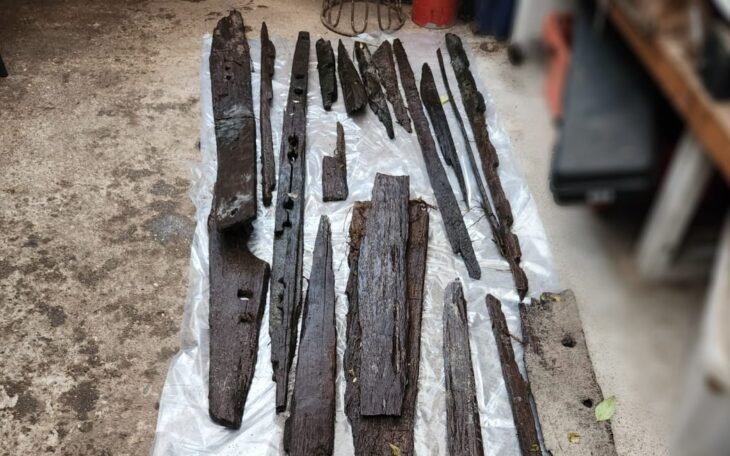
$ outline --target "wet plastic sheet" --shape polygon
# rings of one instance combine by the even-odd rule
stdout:
[[[181,350],[172,361],[161,395],[153,455],[283,455],[281,442],[286,414],[275,415],[275,385],[272,379],[267,309],[262,324],[255,375],[246,403],[241,430],[231,431],[213,423],[208,416],[207,388],[209,359],[208,304],[208,238],[206,224],[216,172],[216,152],[208,65],[211,37],[204,37],[201,64],[201,162],[192,169],[192,199],[195,204],[197,225],[192,245],[189,290],[181,331]],[[452,253],[438,209],[430,211],[431,218],[424,299],[420,373],[414,448],[418,455],[446,455],[446,421],[442,339],[443,290],[450,281],[461,278],[468,303],[471,347],[486,455],[519,455],[516,434],[485,302],[487,292],[500,298],[510,329],[519,335],[518,299],[506,261],[502,259],[491,238],[490,229],[477,202],[478,194],[469,170],[470,210],[465,209],[453,171],[446,167],[482,269],[482,280],[470,280],[461,259]],[[352,202],[370,199],[375,173],[410,176],[411,199],[420,198],[436,206],[415,132],[410,135],[395,124],[396,140],[388,140],[384,127],[370,111],[354,120],[346,116],[341,94],[329,113],[322,109],[314,48],[317,37],[312,35],[309,78],[307,140],[307,176],[304,239],[304,275],[309,277],[313,247],[320,214],[327,214],[331,220],[337,300],[338,365],[335,455],[353,455],[351,430],[344,411],[345,378],[341,368],[345,345],[347,299],[344,292],[349,270],[346,262]],[[487,102],[490,135],[500,157],[500,175],[515,216],[514,229],[521,241],[524,268],[530,283],[529,296],[537,297],[542,291],[558,291],[546,239],[534,202],[514,163],[511,144],[494,111],[494,104],[483,84],[480,88]],[[323,155],[332,154],[336,140],[336,121],[343,123],[346,138],[349,193],[348,201],[323,203],[321,196],[321,164]],[[282,117],[286,102],[294,42],[274,39],[277,48],[272,115],[275,153],[278,157]],[[423,31],[399,34],[418,79],[424,62],[428,62],[434,72],[440,93],[444,94],[435,53],[439,45],[445,53],[444,34]],[[254,254],[270,263],[272,255],[274,207],[260,205],[250,246]],[[258,115],[260,47],[258,41],[251,40],[254,104]],[[458,150],[462,150],[463,141],[449,106],[446,110]],[[449,81],[462,114],[463,108],[446,52]],[[376,46],[381,38],[368,36],[360,38]],[[466,157],[461,157],[463,168],[469,169]],[[521,361],[521,346],[513,345]],[[480,84],[473,59],[472,70]],[[352,39],[344,42],[352,50]],[[290,378],[294,381],[294,366]]]

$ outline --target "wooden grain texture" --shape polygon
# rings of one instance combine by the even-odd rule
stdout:
[[[524,346],[524,361],[546,448],[554,456],[616,456],[616,451],[610,421],[597,422],[595,418],[595,408],[603,399],[602,391],[596,380],[585,339],[575,297],[572,291],[566,290],[559,294],[544,293],[539,301],[533,300],[531,305],[519,304]],[[571,432],[577,434],[580,440],[570,441]]]
[[[457,154],[453,139],[440,96],[438,92],[432,72],[428,64],[424,63],[422,67],[422,73],[420,83],[420,88],[422,100],[429,117],[440,148],[446,164],[453,168],[455,174],[465,203],[467,208],[469,207],[469,201],[467,188],[465,178],[461,164]]]
[[[447,237],[454,253],[461,255],[465,263],[469,276],[474,279],[479,279],[481,275],[481,270],[475,255],[472,244],[456,199],[444,169],[436,152],[436,146],[430,132],[430,128],[423,109],[412,69],[400,40],[396,39],[393,44],[393,48],[400,73],[400,77],[405,93],[409,111],[412,118],[421,150],[426,166],[430,183],[435,195],[445,226]]]
[[[302,283],[303,225],[305,198],[306,166],[306,119],[310,39],[308,32],[299,32],[293,58],[288,99],[283,121],[277,198],[275,217],[270,299],[269,328],[271,339],[271,356],[274,380],[276,384],[276,413],[285,412],[287,403],[289,371],[295,351],[297,336],[297,330],[302,298]]]
[[[406,307],[406,250],[408,238],[408,225],[409,177],[376,174],[372,194],[372,205],[360,251],[357,268],[358,280],[359,320],[362,330],[362,360],[360,376],[360,413],[365,416],[386,415],[400,415],[403,401],[403,394],[406,383],[406,337],[408,322]]]
[[[366,43],[355,41],[355,54],[359,69],[361,78],[365,86],[366,91],[370,108],[380,121],[385,127],[387,134],[390,139],[394,139],[394,133],[392,121],[385,96],[375,68],[372,62],[372,57]]]
[[[368,100],[366,91],[363,83],[349,55],[347,50],[340,39],[338,45],[337,68],[345,106],[347,114],[350,115],[361,112],[364,108]]]
[[[256,363],[260,325],[264,313],[270,265],[252,255],[247,246],[256,214],[256,164],[255,129],[250,81],[250,61],[241,15],[235,10],[221,20],[215,28],[210,63],[218,162],[217,180],[214,189],[213,205],[208,220],[209,242],[209,324],[210,330],[209,413],[213,421],[230,428],[239,429]],[[219,212],[231,195],[235,195],[240,209],[235,214]]]
[[[372,59],[380,80],[385,90],[386,97],[393,108],[394,115],[398,124],[400,124],[409,134],[412,132],[411,125],[411,121],[404,101],[401,94],[395,67],[395,63],[391,43],[385,40],[372,55]]]
[[[443,317],[444,372],[446,393],[447,427],[447,442],[450,455],[468,456],[484,454],[478,403],[477,401],[470,347],[467,310],[461,283],[458,279],[448,285],[445,291]]]
[[[243,19],[238,11],[232,10],[229,15],[220,20],[214,30],[209,61],[218,161],[218,169],[212,204],[216,227],[221,230],[240,228],[255,218],[257,209],[256,186],[256,134],[251,81],[251,62],[249,46],[245,36]]]
[[[490,194],[491,206],[490,212],[494,213],[497,220],[490,219],[494,237],[502,255],[508,262],[513,277],[520,301],[526,296],[528,289],[528,280],[520,264],[522,255],[518,237],[512,232],[513,218],[510,204],[504,192],[498,172],[499,160],[495,149],[490,139],[486,122],[486,106],[483,96],[478,90],[473,76],[469,68],[469,62],[460,39],[457,35],[446,33],[446,43],[451,59],[451,63],[457,79],[462,99],[472,130],[479,155],[484,176]],[[482,206],[486,209],[490,204],[487,203]],[[474,170],[475,177],[480,174]]]
[[[276,54],[276,48],[269,38],[266,23],[263,21],[261,29],[261,57],[260,88],[260,116],[261,156],[262,191],[262,200],[265,207],[271,206],[272,192],[275,188],[276,182],[271,121],[271,108],[273,97],[272,81]]]
[[[355,456],[391,455],[398,451],[403,456],[412,456],[414,452],[414,434],[415,412],[417,400],[420,357],[421,321],[429,226],[428,205],[421,200],[409,202],[409,229],[407,251],[407,298],[408,308],[407,361],[407,379],[400,416],[383,416],[365,417],[360,414],[360,378],[362,329],[359,323],[359,312],[357,288],[357,270],[360,248],[371,206],[369,202],[355,202],[350,229],[350,248],[348,259],[350,270],[346,291],[348,298],[347,331],[346,337],[347,343],[344,359],[344,369],[347,383],[345,395],[345,411],[352,428]]]
[[[330,41],[319,38],[316,43],[317,68],[319,77],[320,89],[323,103],[323,107],[326,111],[330,111],[332,104],[338,99],[338,94],[336,72],[336,63],[333,49]]]
[[[332,259],[332,244],[329,218],[321,216],[314,248],[311,272],[302,318],[301,338],[298,351],[295,383],[292,396],[290,417],[286,420],[284,447],[291,456],[329,455],[333,454],[335,434],[334,429],[335,420],[336,390],[335,386],[337,366],[335,315],[335,283]]]
[[[528,383],[523,379],[517,364],[512,346],[512,340],[505,317],[501,309],[501,302],[492,295],[487,295],[486,302],[491,321],[492,330],[495,340],[505,383],[517,432],[518,440],[522,456],[527,456],[540,454],[540,447],[538,433],[535,419],[530,402],[530,391]]]
[[[343,127],[340,122],[337,122],[337,141],[334,156],[327,156],[323,157],[322,168],[322,193],[324,202],[346,200],[348,195],[346,152],[346,147]]]

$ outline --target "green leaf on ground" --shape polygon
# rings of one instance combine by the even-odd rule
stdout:
[[[595,411],[595,416],[597,421],[606,421],[611,419],[615,412],[617,401],[616,397],[612,395],[604,400],[596,406]]]

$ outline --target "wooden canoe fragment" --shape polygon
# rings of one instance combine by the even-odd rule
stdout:
[[[478,280],[481,276],[481,270],[475,255],[472,244],[461,213],[452,189],[436,151],[436,147],[423,108],[416,84],[413,72],[404,49],[400,40],[396,39],[393,44],[394,53],[399,68],[401,81],[404,89],[409,110],[416,132],[429,177],[445,226],[445,230],[453,252],[461,255],[464,261],[470,277]]]
[[[344,101],[347,114],[351,115],[362,111],[368,100],[366,91],[362,81],[346,49],[340,39],[338,45],[337,68]]]
[[[406,254],[409,220],[408,208],[409,194],[409,177],[377,174],[372,191],[372,204],[360,250],[357,268],[358,280],[359,319],[362,330],[362,362],[360,376],[360,413],[365,416],[386,415],[400,415],[403,401],[403,394],[406,383],[406,337],[408,322],[406,306]]]
[[[486,302],[491,321],[492,330],[496,343],[503,376],[511,407],[521,453],[526,456],[540,454],[539,438],[534,415],[530,402],[530,391],[528,383],[523,379],[517,364],[512,346],[512,340],[505,317],[501,309],[501,302],[492,295],[487,295]]]
[[[394,134],[392,121],[385,96],[383,91],[375,69],[372,63],[372,57],[366,43],[355,41],[355,53],[360,73],[361,78],[365,86],[370,108],[380,121],[385,127],[387,134],[390,139],[394,139]]]
[[[323,106],[326,111],[330,111],[333,103],[337,100],[338,94],[336,74],[336,66],[334,52],[330,41],[320,38],[316,43],[317,67]]]
[[[276,413],[286,411],[289,373],[296,346],[298,320],[301,308],[302,290],[303,219],[304,215],[306,171],[306,124],[308,77],[310,41],[308,32],[299,32],[293,59],[288,98],[283,122],[277,197],[275,217],[270,299],[269,324],[273,377],[276,384]]]
[[[422,67],[422,72],[420,84],[420,88],[422,100],[430,119],[443,156],[446,164],[452,167],[456,175],[463,198],[467,208],[469,207],[469,201],[464,174],[458,157],[451,132],[435,82],[432,72],[428,64],[424,63]]]
[[[276,183],[271,122],[271,106],[273,98],[272,80],[276,55],[276,48],[269,38],[266,23],[263,21],[261,29],[261,50],[260,115],[261,155],[262,190],[262,200],[265,207],[271,206],[272,192],[275,188]]]
[[[239,195],[241,211],[234,217],[237,224],[224,230],[218,223],[229,224],[233,219],[218,217],[215,204],[208,219],[209,245],[209,324],[210,330],[209,413],[213,421],[227,427],[236,429],[240,427],[245,404],[256,364],[260,325],[264,313],[269,276],[269,265],[252,254],[247,246],[256,214],[256,186],[250,184],[256,180],[255,123],[245,113],[253,113],[250,80],[250,61],[240,60],[241,55],[248,52],[245,44],[243,20],[236,10],[219,21],[214,33],[210,64],[218,163],[218,179],[215,186],[214,201],[222,201],[218,191],[223,191],[223,201],[230,194]],[[228,115],[232,111],[237,113],[233,118]],[[246,70],[240,72],[239,63]],[[232,128],[238,129],[234,136]],[[234,169],[225,169],[230,164]]]
[[[479,410],[476,394],[470,347],[467,310],[461,283],[458,279],[448,285],[445,291],[443,315],[444,372],[446,389],[447,435],[449,454],[467,456],[484,455]]]
[[[347,383],[345,395],[345,411],[352,428],[355,456],[392,455],[397,450],[401,456],[414,456],[414,427],[419,375],[422,306],[428,239],[429,224],[428,205],[421,200],[409,202],[409,227],[407,251],[407,284],[408,322],[407,345],[407,379],[400,416],[362,416],[360,412],[360,385],[362,329],[359,323],[359,315],[357,288],[357,267],[360,249],[371,205],[367,202],[355,202],[350,229],[350,248],[348,259],[350,270],[346,291],[348,298],[347,331],[347,344],[343,364]]]
[[[336,390],[335,386],[337,366],[335,315],[335,291],[330,224],[327,216],[321,216],[314,248],[311,273],[302,318],[301,338],[299,346],[295,383],[291,403],[291,415],[286,421],[284,447],[291,456],[332,455],[334,449]]]
[[[400,91],[395,66],[391,43],[385,40],[372,55],[372,60],[385,91],[388,100],[393,108],[394,113],[397,123],[401,125],[408,133],[412,132],[410,118]]]
[[[322,190],[324,202],[346,200],[348,195],[346,156],[346,148],[344,134],[344,130],[340,122],[337,122],[337,142],[334,156],[327,156],[323,157],[322,170]]]
[[[241,228],[256,217],[256,191],[257,181],[255,171],[251,174],[251,163],[249,159],[253,156],[253,169],[255,170],[256,135],[251,82],[251,62],[249,46],[245,36],[243,19],[238,11],[233,10],[230,14],[219,21],[214,31],[209,61],[216,139],[218,151],[218,170],[212,205],[212,211],[217,229]],[[244,180],[242,176],[251,176]]]
[[[512,233],[513,217],[510,204],[504,192],[498,172],[499,160],[495,149],[490,139],[485,117],[486,105],[483,96],[478,90],[473,76],[469,68],[469,62],[460,39],[457,35],[446,33],[446,42],[464,105],[472,130],[481,162],[482,168],[491,197],[492,204],[500,227],[495,232],[495,237],[502,254],[508,262],[514,279],[517,291],[521,301],[528,292],[528,280],[520,265],[521,257],[521,250],[518,238]],[[497,231],[502,231],[498,236]]]
[[[566,290],[559,294],[544,293],[539,300],[533,300],[531,305],[519,304],[524,346],[524,361],[541,428],[546,450],[555,456],[613,456],[617,455],[610,421],[596,421],[595,408],[603,399],[602,391],[597,382],[587,347],[575,297],[572,291]],[[569,441],[569,435],[580,435],[579,440]]]

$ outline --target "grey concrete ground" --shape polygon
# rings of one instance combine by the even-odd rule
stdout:
[[[0,454],[138,455],[148,452],[154,432],[157,400],[170,357],[176,352],[186,286],[193,208],[187,196],[189,164],[197,159],[198,113],[198,70],[200,39],[232,5],[242,10],[256,37],[261,19],[266,19],[272,34],[294,37],[298,29],[308,29],[315,37],[326,33],[318,18],[319,2],[186,0],[172,1],[0,0],[0,49],[12,77],[0,81],[0,297]],[[631,259],[632,231],[583,209],[555,207],[547,188],[548,152],[554,136],[541,93],[542,73],[534,64],[514,70],[500,46],[479,47],[485,39],[473,39],[478,68],[491,89],[541,213],[563,283],[576,291],[596,372],[606,394],[616,394],[620,404],[613,424],[620,453],[628,455],[665,454],[672,408],[703,294],[703,286],[652,287],[637,280]]]

